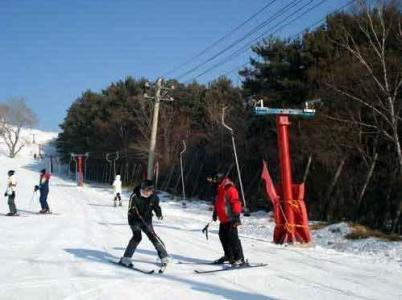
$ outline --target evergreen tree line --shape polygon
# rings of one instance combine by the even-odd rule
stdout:
[[[317,109],[316,117],[310,120],[291,118],[291,146],[294,182],[306,182],[306,202],[311,219],[330,221],[350,220],[391,232],[402,232],[402,173],[401,128],[402,42],[401,8],[398,1],[373,8],[361,6],[349,12],[341,12],[327,17],[326,23],[296,39],[285,40],[272,36],[252,48],[255,55],[250,60],[250,66],[240,71],[243,81],[240,87],[235,86],[226,78],[219,78],[207,85],[196,83],[184,84],[172,79],[167,83],[176,87],[172,92],[175,101],[161,104],[157,144],[158,184],[159,188],[181,195],[179,154],[183,146],[181,141],[186,140],[187,150],[183,156],[186,196],[206,198],[208,187],[205,178],[215,170],[227,171],[233,179],[237,177],[230,135],[221,124],[222,107],[227,106],[225,121],[234,129],[246,200],[251,209],[268,208],[270,204],[265,198],[260,178],[262,158],[266,160],[275,182],[279,182],[276,127],[274,117],[255,117],[251,100],[263,99],[266,107],[301,108],[306,100],[321,98],[321,104]],[[57,146],[68,162],[70,153],[89,153],[86,172],[89,179],[110,183],[115,171],[121,174],[125,184],[133,185],[145,175],[147,161],[153,102],[144,96],[145,79],[129,78],[113,83],[100,92],[86,91],[71,106],[63,123]],[[115,167],[104,158],[107,152],[112,158],[116,150],[120,154]]]

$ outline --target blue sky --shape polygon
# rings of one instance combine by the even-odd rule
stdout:
[[[48,130],[58,130],[69,106],[85,90],[99,91],[112,82],[131,76],[138,78],[143,77],[154,79],[184,62],[218,39],[267,4],[270,0],[226,0],[153,0],[0,0],[0,103],[11,97],[23,97],[38,116],[39,120],[38,128]],[[243,35],[263,21],[273,16],[278,10],[295,0],[278,0],[262,13],[208,52],[170,75],[174,78],[207,59]],[[289,37],[308,27],[331,11],[345,4],[347,0],[328,0],[312,11],[274,34],[284,37]],[[247,51],[227,63],[196,79],[202,82],[207,82],[246,62],[251,53]],[[319,4],[323,0],[300,0],[295,7],[255,34],[267,32],[276,24],[284,24],[283,19],[290,20],[289,14],[295,11],[302,12],[303,5],[310,3],[306,8]],[[190,80],[220,59],[183,77],[183,81]],[[235,82],[239,83],[239,79],[234,72],[228,74]]]

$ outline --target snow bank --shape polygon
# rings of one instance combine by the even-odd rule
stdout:
[[[400,263],[402,267],[402,242],[398,242],[384,241],[376,238],[372,238],[353,240],[345,239],[345,236],[351,232],[351,229],[347,223],[339,223],[330,225],[318,230],[313,231],[313,238],[317,246],[338,251],[375,257],[381,260],[393,260]]]
[[[312,230],[313,242],[313,247],[325,250],[331,250],[351,254],[376,258],[381,261],[386,260],[393,261],[402,265],[402,242],[398,242],[384,241],[379,239],[373,238],[354,240],[347,239],[344,237],[352,231],[350,227],[346,222],[333,224],[317,230]],[[259,211],[251,214],[251,217],[242,217],[242,225],[239,229],[240,235],[244,237],[250,237],[271,242],[273,237],[274,225],[273,217],[271,212]],[[187,210],[200,210],[206,214],[210,213],[211,205],[204,201],[187,202]],[[168,193],[163,192],[160,197],[170,205],[181,206],[181,202],[173,201]]]

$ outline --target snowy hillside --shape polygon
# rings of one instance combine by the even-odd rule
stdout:
[[[36,152],[38,155],[40,151],[50,154],[54,150],[47,144],[56,138],[58,134],[55,132],[47,132],[35,129],[23,128],[21,132],[20,143],[19,141],[18,148],[22,143],[24,146],[17,156],[22,157],[33,156]],[[8,154],[8,150],[6,145],[0,137],[0,156],[4,155],[7,156]]]
[[[350,241],[343,240],[343,233],[348,230],[346,224],[338,224],[314,232],[315,247],[306,248],[271,244],[273,227],[272,221],[265,213],[259,212],[248,218],[244,218],[240,232],[245,255],[252,262],[268,262],[268,267],[207,274],[195,274],[194,269],[210,269],[216,267],[198,264],[218,258],[222,253],[217,233],[217,224],[210,225],[209,240],[200,231],[210,220],[211,214],[206,203],[198,202],[183,209],[180,204],[169,200],[169,195],[161,193],[164,221],[154,221],[155,229],[163,240],[173,260],[164,274],[148,275],[122,268],[109,262],[121,256],[132,234],[126,220],[127,192],[124,196],[123,207],[113,208],[112,192],[109,186],[92,186],[78,187],[71,181],[55,176],[51,179],[49,203],[53,215],[39,215],[35,213],[40,209],[37,197],[33,197],[33,186],[38,182],[38,172],[46,162],[33,160],[29,152],[13,160],[0,155],[0,184],[5,184],[7,169],[15,169],[18,182],[16,203],[20,213],[19,217],[0,216],[0,299],[180,299],[231,299],[235,300],[252,299],[402,299],[402,243],[387,243],[374,240]],[[157,257],[151,243],[144,237],[134,257],[134,264],[140,268],[157,270]],[[0,213],[8,212],[6,197],[0,203]]]

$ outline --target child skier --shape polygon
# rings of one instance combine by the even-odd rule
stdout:
[[[118,206],[117,205],[117,200],[119,200],[119,206],[122,206],[121,194],[122,190],[122,186],[121,177],[120,175],[116,175],[115,179],[114,180],[112,185],[114,190],[114,207]]]
[[[239,266],[245,264],[241,242],[238,236],[238,231],[237,227],[241,224],[240,218],[241,208],[241,203],[239,197],[238,191],[232,181],[222,173],[218,173],[215,177],[218,185],[216,197],[214,205],[213,221],[219,219],[220,223],[219,232],[219,236],[224,252],[224,256],[214,261],[214,264],[222,264],[227,261],[234,266]]]
[[[17,215],[17,211],[15,203],[16,191],[16,187],[17,183],[14,175],[16,171],[12,170],[8,170],[7,188],[5,193],[5,197],[8,197],[8,203],[10,212],[6,214],[8,215],[6,216],[13,216]]]
[[[42,214],[49,213],[50,213],[50,210],[47,201],[47,199],[49,191],[49,186],[50,174],[46,172],[46,169],[42,169],[40,172],[40,178],[39,185],[35,185],[34,190],[35,191],[39,190],[40,192],[40,198],[41,210],[38,212]]]
[[[128,222],[132,231],[133,235],[123,255],[118,263],[130,268],[133,266],[131,259],[142,238],[141,230],[145,233],[156,249],[161,262],[162,267],[166,266],[169,260],[169,257],[163,242],[156,234],[153,228],[152,222],[153,210],[159,220],[163,219],[161,208],[159,205],[159,198],[154,192],[153,182],[150,180],[144,180],[141,185],[135,188],[130,198],[128,209]]]

